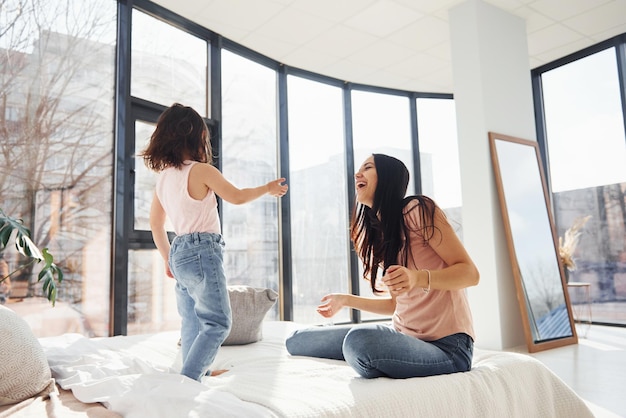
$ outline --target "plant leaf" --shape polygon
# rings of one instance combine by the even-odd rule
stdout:
[[[13,231],[13,229],[9,223],[3,220],[1,224],[0,225],[0,238],[1,248],[6,248],[8,242],[10,238]]]
[[[24,225],[22,220],[11,217],[7,215],[0,208],[0,213],[3,217],[0,226],[0,240],[2,243],[3,249],[7,245],[10,238],[14,231],[16,232],[15,241],[15,246],[19,253],[27,257],[35,258],[39,260],[43,259],[41,252],[31,239],[31,230]]]
[[[17,219],[6,215],[4,211],[0,208],[0,237],[1,249],[5,249],[15,230],[15,246],[19,253],[31,259],[28,263],[19,267],[8,275],[9,276],[33,263],[38,263],[44,260],[44,265],[38,275],[38,281],[43,281],[43,290],[47,295],[48,300],[55,306],[57,291],[57,283],[61,283],[63,279],[63,272],[54,262],[53,256],[49,253],[47,248],[40,250],[38,246],[32,241],[30,229],[26,227],[21,219]]]
[[[16,247],[20,253],[28,257],[34,258],[38,260],[43,260],[43,256],[41,252],[34,242],[31,240],[30,236],[24,235],[19,232],[16,238]]]
[[[48,248],[44,248],[42,251],[42,258],[45,263],[38,275],[38,281],[43,281],[43,290],[47,295],[48,300],[55,306],[57,291],[57,282],[61,283],[63,279],[63,272],[53,261],[53,256],[48,252]],[[57,279],[55,283],[55,274]]]

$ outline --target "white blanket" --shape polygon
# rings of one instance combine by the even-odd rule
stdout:
[[[245,402],[226,392],[221,392],[181,375],[170,366],[177,361],[177,334],[170,332],[146,336],[120,337],[89,339],[77,334],[67,334],[62,336],[40,339],[49,362],[53,376],[61,387],[72,391],[75,397],[85,403],[100,402],[110,409],[128,418],[220,417],[275,417],[271,412],[258,405]]]
[[[246,417],[267,416],[290,417],[481,417],[594,417],[584,402],[554,374],[536,359],[523,354],[475,350],[473,368],[470,372],[424,378],[394,380],[385,378],[361,379],[345,362],[289,356],[284,347],[285,336],[301,325],[288,322],[265,322],[263,341],[250,345],[221,347],[213,367],[230,369],[219,377],[206,377],[201,384],[179,375],[180,363],[177,345],[178,333],[168,332],[154,335],[89,339],[74,335],[41,339],[55,378],[62,388],[71,389],[77,398],[84,402],[101,402],[111,409],[128,417],[226,417],[231,416]]]

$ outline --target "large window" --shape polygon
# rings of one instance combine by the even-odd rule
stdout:
[[[277,76],[275,71],[223,49],[222,54],[222,149],[220,157],[224,176],[239,188],[259,186],[278,177],[277,102]],[[227,280],[230,285],[240,284],[258,287],[266,287],[278,290],[279,253],[278,204],[277,198],[266,195],[252,202],[238,206],[225,202],[221,206],[224,239],[226,244],[224,261]],[[268,316],[278,318],[278,311],[276,306]]]
[[[574,254],[575,269],[568,271],[570,281],[591,283],[592,310],[594,322],[626,324],[626,151],[623,112],[615,48],[610,48],[541,74],[545,111],[546,137],[550,175],[558,236],[562,236],[580,218],[591,216],[582,229],[579,243]],[[580,295],[572,294],[573,303],[584,303]]]
[[[349,252],[348,229],[347,184],[352,178],[346,179],[346,159],[344,133],[343,102],[342,89],[292,76],[288,77],[289,128],[289,146],[292,250],[293,256],[292,279],[294,306],[294,321],[312,323],[326,321],[316,311],[320,298],[329,293],[347,292],[350,281],[348,260]],[[349,320],[349,310],[345,309],[332,319],[344,323]]]
[[[37,280],[37,269],[27,269],[12,280],[10,297],[5,305],[16,311],[29,322],[39,337],[66,332],[79,332],[88,335],[107,335],[109,312],[113,122],[116,16],[116,3],[109,0],[40,0],[3,2],[0,8],[0,95],[2,102],[0,117],[0,145],[4,158],[0,170],[0,205],[8,215],[22,219],[32,230],[35,243],[48,248],[66,276],[58,291],[56,307],[50,307]],[[8,247],[4,255],[12,269],[25,262]]]

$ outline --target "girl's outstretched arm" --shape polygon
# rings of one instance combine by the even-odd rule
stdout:
[[[195,188],[205,187],[204,194],[210,189],[227,202],[237,205],[247,203],[261,197],[266,194],[277,197],[281,197],[286,194],[288,187],[284,182],[287,179],[281,178],[271,181],[264,185],[252,188],[247,188],[239,189],[227,180],[217,168],[209,164],[199,163],[194,166],[191,171],[189,181],[190,194],[193,196],[192,189]]]

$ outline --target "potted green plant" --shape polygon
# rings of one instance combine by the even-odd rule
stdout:
[[[43,290],[50,302],[55,305],[57,293],[57,286],[63,281],[63,272],[54,262],[53,256],[49,253],[47,248],[40,249],[31,239],[31,232],[29,228],[24,225],[22,220],[10,217],[0,207],[0,253],[4,251],[13,236],[16,249],[22,255],[28,258],[28,261],[6,275],[0,276],[0,283],[8,279],[15,274],[36,263],[44,262],[39,272],[38,277],[38,282],[43,282]]]

